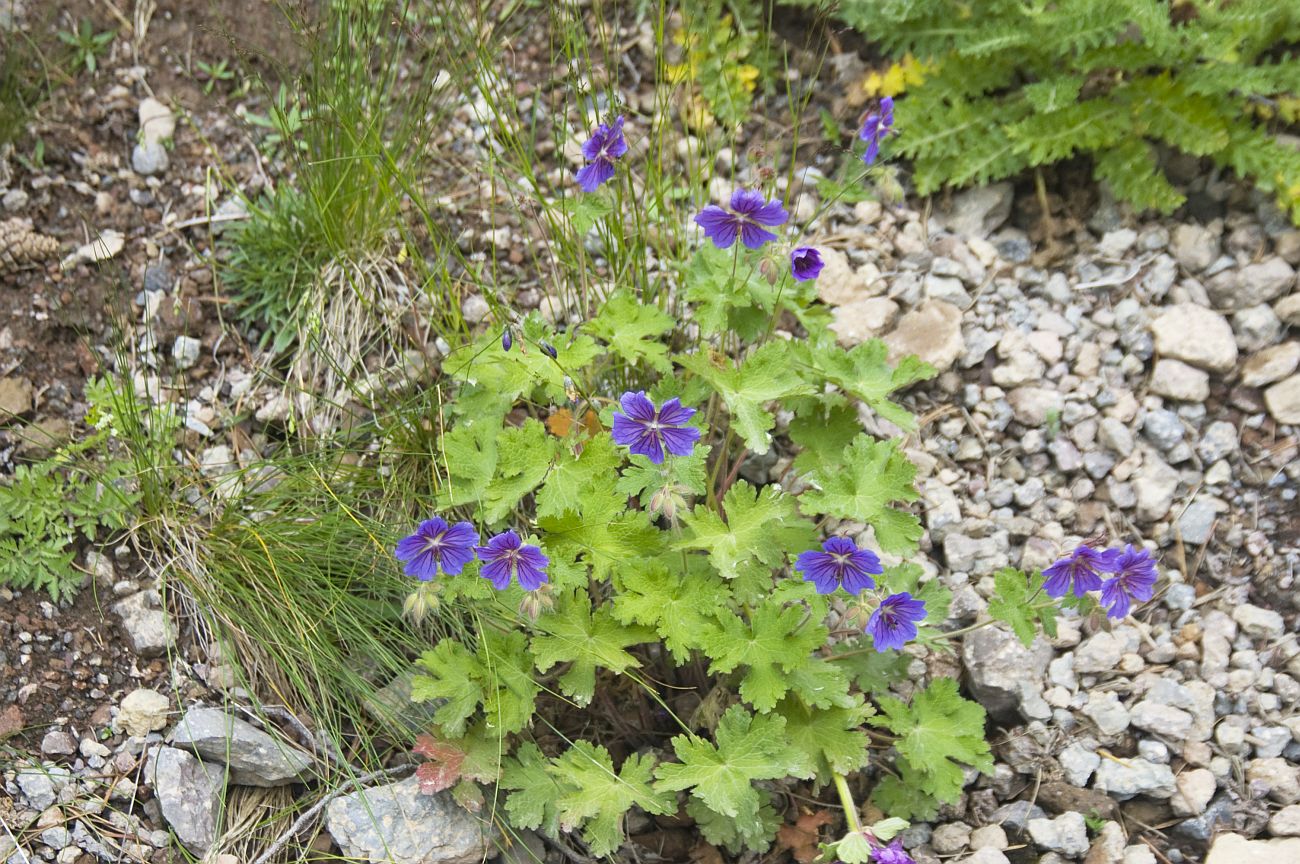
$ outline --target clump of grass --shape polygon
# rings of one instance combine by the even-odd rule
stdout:
[[[49,45],[43,47],[37,34],[44,33],[44,26],[38,25],[20,28],[17,21],[8,21],[15,26],[6,29],[6,18],[13,19],[17,6],[9,0],[0,0],[0,151],[7,150],[22,136],[41,102],[47,98],[52,88],[50,68],[46,59]]]

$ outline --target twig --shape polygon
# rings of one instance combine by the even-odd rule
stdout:
[[[542,839],[557,848],[567,858],[575,864],[594,864],[595,859],[582,855],[557,838],[552,838],[541,833]],[[265,862],[259,861],[252,864],[265,864]]]
[[[320,800],[305,812],[258,857],[250,864],[266,864],[299,832],[331,802],[345,794],[354,786],[359,787],[374,780],[385,778],[409,771],[414,766],[406,765],[372,772],[349,780]]]

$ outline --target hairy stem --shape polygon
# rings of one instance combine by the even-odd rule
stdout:
[[[845,813],[846,822],[850,833],[856,833],[862,831],[855,803],[847,783],[846,777],[838,772],[832,771],[834,783]]]

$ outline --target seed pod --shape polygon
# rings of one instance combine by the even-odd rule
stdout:
[[[502,350],[508,353],[511,349],[513,344],[513,338],[511,328],[508,326],[504,328],[501,340]]]
[[[544,353],[545,353],[553,359],[557,359],[558,355],[557,349],[546,341],[540,341],[539,344]]]

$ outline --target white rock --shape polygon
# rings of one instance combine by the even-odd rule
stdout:
[[[834,306],[847,304],[864,298],[867,294],[867,284],[864,278],[854,271],[844,253],[835,248],[820,248],[824,265],[816,283],[819,298],[826,304]]]
[[[1196,273],[1206,269],[1217,258],[1219,251],[1219,241],[1216,235],[1203,226],[1192,223],[1176,225],[1171,235],[1170,250],[1179,264],[1192,273]]]
[[[175,364],[180,369],[187,369],[193,367],[198,361],[201,350],[201,342],[195,338],[183,335],[178,335],[173,343],[172,354]]]
[[[1282,804],[1292,804],[1300,801],[1300,768],[1280,757],[1251,760],[1247,765],[1246,772],[1247,780],[1253,784],[1258,783],[1267,793],[1272,800]]]
[[[1279,381],[1294,372],[1300,365],[1300,342],[1291,341],[1266,348],[1252,355],[1241,366],[1241,381],[1245,386],[1259,387]]]
[[[124,697],[119,707],[119,712],[112,722],[115,728],[134,736],[143,736],[166,727],[169,705],[167,697],[155,691],[141,688],[133,691]]]
[[[1156,351],[1164,356],[1180,360],[1197,367],[1221,373],[1230,371],[1236,364],[1238,352],[1235,336],[1227,320],[1215,311],[1192,303],[1182,303],[1170,307],[1152,322],[1151,327]]]
[[[1286,293],[1296,283],[1296,271],[1279,257],[1272,257],[1261,262],[1244,267],[1239,271],[1234,291],[1223,296],[1213,298],[1222,308],[1237,309],[1253,306],[1266,302]]]
[[[1004,855],[1002,851],[989,847],[985,847],[975,851],[970,855],[960,860],[962,864],[1009,864],[1009,859]]]
[[[1285,631],[1285,623],[1283,617],[1278,612],[1249,604],[1241,604],[1234,607],[1232,611],[1232,618],[1247,635],[1255,638],[1266,639],[1276,639],[1282,636]]]
[[[1081,711],[1095,723],[1099,732],[1108,737],[1112,737],[1121,734],[1130,726],[1130,714],[1120,701],[1114,692],[1093,690],[1089,694],[1087,702]]]
[[[1067,747],[1059,754],[1058,759],[1068,782],[1077,787],[1086,787],[1088,781],[1100,763],[1101,758],[1097,753],[1078,742],[1074,742]]]
[[[836,334],[839,343],[845,347],[851,347],[867,340],[881,336],[895,320],[899,310],[898,304],[887,297],[865,297],[831,308],[833,320],[828,327]]]
[[[1080,857],[1089,850],[1087,827],[1082,814],[1077,812],[1066,812],[1053,819],[1031,819],[1028,823],[1028,833],[1037,846],[1070,857]]]
[[[1190,714],[1180,709],[1148,700],[1143,700],[1133,707],[1130,712],[1131,724],[1138,728],[1179,741],[1183,740],[1191,730],[1193,720]]]
[[[1176,792],[1175,778],[1169,766],[1151,762],[1145,759],[1131,757],[1123,759],[1103,759],[1096,772],[1094,788],[1122,801],[1140,794],[1156,798],[1169,798]]]
[[[1293,804],[1282,808],[1272,815],[1268,824],[1268,831],[1276,837],[1293,837],[1300,836],[1300,805]]]
[[[1115,670],[1124,652],[1124,643],[1110,631],[1101,631],[1087,639],[1075,649],[1074,668],[1076,672],[1085,673],[1111,672]]]
[[[478,864],[491,853],[492,839],[488,825],[459,807],[446,791],[431,795],[420,793],[418,778],[412,777],[400,782],[366,789],[336,798],[326,808],[325,827],[348,858],[391,864]]]
[[[1149,451],[1143,465],[1133,477],[1133,489],[1136,496],[1136,507],[1138,519],[1153,522],[1165,517],[1172,505],[1175,492],[1179,482],[1179,473]]]
[[[914,310],[903,316],[895,329],[883,338],[889,349],[889,360],[893,363],[908,355],[915,355],[941,372],[951,367],[965,349],[961,329],[962,312],[956,307],[942,301],[926,301]]]
[[[986,238],[1009,218],[1014,196],[1014,188],[1008,181],[977,187],[959,193],[953,197],[951,212],[938,214],[938,219],[953,233],[969,237]]]
[[[176,635],[160,593],[153,589],[146,589],[126,597],[112,606],[112,611],[120,617],[123,629],[135,652],[145,658],[160,656],[175,645]]]
[[[1125,848],[1122,864],[1157,864],[1157,860],[1154,853],[1151,848],[1145,845],[1132,845]]]
[[[1280,382],[1273,385],[1264,391],[1265,402],[1274,419],[1281,423],[1292,425],[1300,425],[1300,374],[1294,374]]]
[[[1008,848],[1009,842],[1005,829],[999,824],[991,824],[972,830],[969,843],[972,850],[978,851],[984,849],[990,849],[1002,851]]]
[[[159,142],[140,142],[133,147],[131,155],[131,162],[133,171],[142,176],[151,176],[165,172],[168,168],[170,163],[170,157],[165,147]]]
[[[205,855],[216,840],[222,802],[222,767],[213,763],[204,763],[188,752],[170,747],[159,747],[151,759],[147,776],[158,800],[162,815],[183,845],[197,856]]]
[[[1169,800],[1174,813],[1180,816],[1198,816],[1205,811],[1216,790],[1217,782],[1213,773],[1204,767],[1182,771],[1175,780],[1176,792]]]
[[[1064,399],[1060,391],[1036,386],[1022,386],[1013,390],[1008,394],[1007,399],[1018,422],[1027,427],[1038,427],[1045,424],[1049,416],[1059,416],[1064,406]]]
[[[120,232],[114,229],[104,229],[97,238],[80,247],[61,261],[61,269],[67,270],[81,263],[94,263],[110,259],[117,255],[125,247],[125,236]]]
[[[140,139],[145,142],[155,142],[159,143],[173,138],[176,124],[175,116],[169,107],[153,97],[146,97],[139,105],[138,112]]]
[[[1249,840],[1237,833],[1225,833],[1217,836],[1203,864],[1289,864],[1300,861],[1300,838],[1290,838],[1266,840],[1262,839]]]
[[[491,311],[488,301],[481,294],[471,294],[463,299],[461,306],[462,314],[466,322],[473,324],[479,323],[487,318]]]
[[[1208,399],[1210,390],[1208,373],[1177,360],[1169,358],[1161,358],[1156,363],[1150,381],[1150,390],[1156,394],[1180,401],[1200,403]]]

